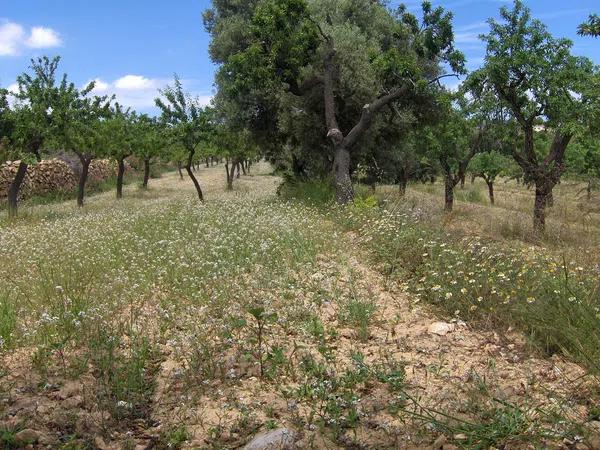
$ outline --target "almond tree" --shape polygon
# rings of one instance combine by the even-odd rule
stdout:
[[[13,109],[14,125],[10,138],[11,156],[20,160],[17,172],[9,187],[8,194],[8,206],[9,216],[15,217],[17,213],[19,193],[27,172],[28,165],[34,164],[42,160],[41,151],[52,130],[53,112],[56,106],[55,102],[59,87],[56,84],[56,74],[60,58],[41,57],[31,60],[30,73],[26,72],[17,77],[17,91],[12,93],[15,99],[15,104]],[[64,75],[61,87],[66,86],[66,75]]]
[[[454,189],[465,176],[471,159],[481,150],[482,142],[485,131],[485,125],[476,126],[472,121],[468,120],[462,112],[450,107],[445,118],[436,126],[430,127],[422,135],[422,145],[426,147],[432,158],[437,160],[444,176],[444,208],[446,212],[452,212],[454,204]]]
[[[554,187],[559,182],[564,169],[565,153],[572,138],[585,130],[592,109],[598,107],[598,101],[586,93],[592,83],[594,66],[587,58],[573,56],[570,51],[573,43],[566,39],[554,39],[541,22],[532,18],[529,10],[520,0],[516,0],[512,10],[505,7],[501,9],[502,22],[490,20],[490,32],[482,38],[487,45],[485,67],[471,75],[481,89],[489,89],[495,96],[500,104],[508,109],[519,126],[522,137],[522,145],[513,149],[512,156],[523,170],[525,182],[535,186],[535,196],[533,225],[535,233],[542,233],[545,229],[547,201]],[[535,150],[534,125],[538,120],[543,120],[547,129],[554,134],[550,147],[541,152]]]
[[[154,101],[162,113],[162,121],[166,124],[173,139],[181,144],[187,153],[185,164],[186,172],[193,183],[200,201],[204,200],[201,187],[193,172],[193,166],[199,145],[206,140],[206,134],[209,123],[209,117],[206,110],[202,107],[198,99],[183,91],[183,87],[179,78],[175,75],[173,86],[168,86],[159,92],[165,98],[158,98]]]
[[[81,170],[79,174],[77,201],[79,208],[84,206],[85,189],[89,173],[89,168],[92,160],[107,155],[106,149],[111,138],[110,134],[111,130],[106,121],[110,116],[110,106],[112,99],[106,96],[100,97],[89,97],[89,93],[93,90],[94,86],[93,82],[81,90],[77,89],[73,83],[67,83],[65,78],[61,85],[60,94],[57,99],[55,135],[55,140],[64,150],[74,153],[78,158],[81,164]]]
[[[147,189],[150,176],[151,165],[154,160],[166,154],[168,142],[165,136],[165,131],[156,118],[152,118],[145,114],[138,116],[133,128],[134,140],[133,150],[136,156],[143,160],[144,166],[144,172],[142,186],[143,189]]]
[[[125,160],[133,154],[135,145],[134,140],[134,123],[137,119],[136,114],[129,109],[124,109],[120,104],[116,103],[110,112],[109,116],[101,126],[103,128],[102,132],[107,137],[105,151],[107,155],[115,159],[117,163],[116,198],[121,200],[123,196],[123,187],[125,168]]]
[[[507,172],[506,169],[510,167],[510,161],[501,153],[497,151],[491,151],[489,152],[485,152],[475,155],[469,167],[469,171],[474,177],[479,177],[483,179],[488,187],[489,198],[492,205],[495,205],[494,184],[497,178]]]

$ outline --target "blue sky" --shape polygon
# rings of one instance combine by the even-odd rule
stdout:
[[[157,88],[164,86],[175,72],[183,79],[186,88],[208,102],[213,92],[213,77],[215,69],[209,59],[207,51],[209,39],[203,29],[201,14],[210,4],[210,0],[105,0],[98,2],[67,0],[0,0],[0,86],[9,86],[14,83],[17,75],[27,68],[30,57],[42,55],[62,55],[61,67],[77,85],[82,85],[93,79],[98,80],[98,93],[115,93],[122,103],[144,112],[154,112],[153,103]],[[600,39],[581,38],[576,35],[576,27],[593,11],[600,12],[599,0],[574,0],[568,3],[557,0],[534,0],[526,2],[536,16],[546,23],[555,36],[571,38],[574,42],[574,53],[587,56],[600,65]],[[469,70],[481,65],[484,49],[476,37],[487,30],[486,18],[498,16],[499,7],[510,3],[502,0],[442,0],[432,3],[444,6],[454,12],[457,45],[467,56]],[[412,11],[418,12],[420,1],[404,1]]]

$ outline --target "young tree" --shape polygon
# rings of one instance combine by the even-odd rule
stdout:
[[[494,189],[494,184],[497,178],[505,173],[505,170],[510,166],[510,162],[507,157],[497,151],[492,151],[488,152],[485,152],[475,155],[470,165],[469,170],[474,177],[480,177],[487,183],[490,202],[493,206],[495,204]]]
[[[120,104],[116,103],[110,112],[110,116],[100,125],[102,134],[106,137],[106,147],[104,151],[107,155],[115,159],[117,164],[116,199],[122,199],[123,195],[123,186],[125,170],[125,160],[134,153],[134,123],[137,119],[136,114],[128,109],[124,110]]]
[[[446,212],[452,212],[454,204],[454,189],[465,176],[471,159],[481,150],[484,129],[484,125],[476,126],[471,122],[459,111],[451,108],[448,112],[447,116],[439,125],[429,128],[429,133],[425,134],[426,145],[433,158],[438,159],[444,178],[444,208]]]
[[[600,37],[600,17],[596,14],[591,14],[586,22],[580,25],[578,29],[578,34],[584,36]]]
[[[145,114],[141,114],[137,119],[134,125],[134,146],[133,151],[144,163],[144,170],[142,188],[147,189],[150,176],[151,165],[154,160],[166,154],[167,140],[165,137],[165,131],[157,120]]]
[[[207,129],[209,125],[209,110],[202,107],[198,99],[183,91],[183,87],[179,78],[175,75],[173,86],[168,86],[160,92],[165,99],[158,98],[154,101],[162,113],[162,120],[170,129],[174,140],[178,141],[186,150],[186,157],[185,168],[196,189],[200,201],[204,200],[201,187],[192,170],[198,146],[205,141]]]
[[[218,145],[220,155],[224,157],[225,161],[225,168],[227,184],[227,190],[233,190],[233,183],[237,169],[238,179],[241,169],[246,176],[246,164],[247,160],[255,157],[257,153],[256,146],[253,144],[251,134],[248,130],[236,131],[228,129],[226,126],[221,126],[215,134],[215,144]]]
[[[501,9],[502,22],[490,21],[491,31],[483,37],[487,45],[486,62],[484,67],[471,76],[482,87],[487,87],[510,112],[519,125],[523,139],[522,148],[514,148],[513,157],[523,170],[525,182],[535,186],[534,229],[537,234],[545,231],[545,209],[553,188],[559,181],[564,168],[564,157],[569,143],[575,134],[581,131],[591,105],[588,98],[583,94],[593,75],[593,66],[589,59],[571,56],[570,50],[572,43],[565,39],[554,39],[541,22],[531,18],[530,12],[520,0],[516,0],[512,11],[505,7]],[[540,119],[545,120],[546,128],[553,131],[554,136],[548,149],[543,153],[535,152],[534,125]]]
[[[17,92],[12,93],[16,101],[13,112],[14,120],[14,125],[10,142],[13,157],[17,157],[20,161],[15,177],[11,183],[8,192],[8,204],[9,216],[13,217],[17,215],[19,193],[27,172],[28,165],[41,161],[41,155],[42,147],[52,131],[52,120],[58,88],[56,84],[56,74],[60,58],[41,57],[31,60],[30,73],[26,72],[17,77]],[[64,75],[62,86],[66,84],[66,75]]]
[[[81,165],[78,184],[77,203],[80,208],[84,206],[85,189],[89,173],[89,168],[93,159],[106,155],[106,149],[109,145],[111,128],[106,121],[110,116],[110,106],[112,99],[106,96],[100,97],[89,97],[89,93],[93,90],[94,86],[93,82],[80,91],[71,83],[67,83],[65,78],[61,85],[60,94],[57,98],[55,137],[56,142],[67,151],[74,153],[78,158]]]

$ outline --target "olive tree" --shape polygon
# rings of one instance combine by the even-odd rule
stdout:
[[[430,2],[424,2],[422,23],[402,8],[393,13],[381,3],[368,0],[319,1],[315,0],[265,0],[257,3],[249,2],[242,15],[219,1],[210,13],[209,29],[216,44],[212,48],[222,66],[217,76],[218,96],[242,105],[249,99],[260,99],[248,124],[250,130],[260,117],[277,117],[279,123],[282,115],[293,114],[307,124],[310,131],[288,141],[282,148],[294,149],[301,141],[312,139],[313,144],[305,146],[326,154],[325,160],[330,164],[338,203],[346,203],[353,198],[351,174],[366,137],[387,107],[419,103],[423,97],[434,94],[438,79],[444,76],[442,64],[447,63],[455,72],[462,72],[464,57],[453,47],[452,15],[441,8],[432,8]]]

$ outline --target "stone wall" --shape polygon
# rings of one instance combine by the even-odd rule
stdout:
[[[48,159],[34,165],[30,165],[20,193],[20,198],[26,198],[37,195],[43,195],[52,192],[71,192],[76,188],[80,169],[77,165],[58,159]],[[116,174],[116,163],[109,160],[96,160],[91,162],[88,183],[97,183]],[[0,165],[0,199],[5,199],[10,185],[17,171],[20,161],[12,161]]]

